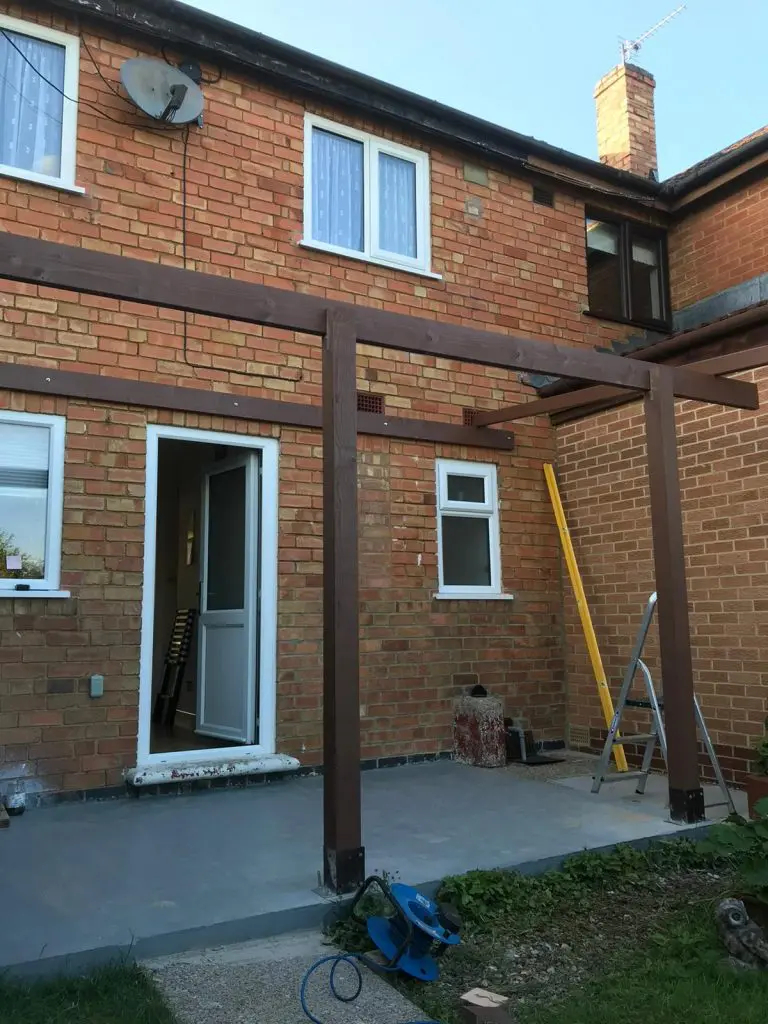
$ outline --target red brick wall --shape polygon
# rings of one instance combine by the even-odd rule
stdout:
[[[189,131],[189,267],[447,320],[456,320],[583,344],[613,338],[615,331],[581,315],[587,296],[582,202],[558,193],[555,210],[532,204],[530,184],[490,168],[488,187],[463,180],[464,157],[440,147],[430,147],[433,270],[442,275],[441,281],[300,248],[302,234],[304,113],[306,109],[423,150],[426,142],[349,115],[281,94],[266,85],[226,72],[218,83],[206,86],[205,128]],[[181,131],[152,131],[135,128],[143,116],[109,90],[97,75],[85,49],[81,50],[77,183],[87,189],[84,197],[7,179],[0,181],[0,224],[3,230],[181,266]],[[120,64],[138,54],[152,54],[151,46],[120,43],[86,32],[85,38],[100,70],[117,87]],[[211,337],[209,331],[222,325],[212,322],[199,325],[200,339],[224,345],[226,353],[208,345],[209,355],[230,356],[236,366],[232,337]],[[159,372],[151,352],[148,363],[123,361],[119,364],[133,371]],[[484,209],[480,218],[464,212],[465,199],[480,198]],[[38,17],[64,31],[77,31],[66,19]],[[0,4],[0,9],[20,17],[22,8]],[[192,369],[174,366],[173,373],[194,377]],[[73,359],[80,353],[67,352],[57,357]]]
[[[234,421],[1,393],[0,407],[67,416],[62,587],[73,592],[70,600],[0,599],[0,765],[28,764],[38,786],[69,789],[118,784],[124,768],[135,764],[143,542],[143,507],[146,423],[159,421],[205,429],[280,435],[281,451],[279,582],[278,747],[312,764],[321,760],[321,462],[319,434]],[[471,681],[479,681],[506,698],[509,713],[527,717],[541,738],[561,738],[564,726],[556,539],[543,503],[537,461],[549,451],[550,435],[533,431],[514,455],[360,438],[360,470],[363,753],[366,757],[439,750],[450,746],[452,698]],[[435,602],[436,570],[434,457],[489,459],[499,464],[503,578],[516,602]],[[97,701],[88,696],[88,678],[93,672],[105,676],[105,696]]]
[[[678,430],[682,494],[685,519],[696,688],[725,769],[738,779],[749,766],[749,747],[761,731],[766,712],[768,558],[765,510],[768,490],[768,422],[764,409],[753,413],[679,402]],[[606,667],[617,690],[646,599],[654,588],[642,408],[637,404],[559,428],[558,459],[567,511]],[[669,251],[672,306],[676,310],[764,273],[768,267],[768,183],[759,181],[680,220],[669,232]],[[583,742],[588,729],[593,747],[605,732],[576,612],[566,584],[565,622],[568,716],[574,744]],[[762,403],[768,401],[768,369],[742,375],[759,383]],[[658,671],[654,635],[649,646],[652,666]]]
[[[362,693],[365,757],[449,748],[452,697],[474,677],[506,698],[509,713],[527,716],[539,739],[559,739],[565,723],[557,542],[540,466],[553,455],[554,437],[547,422],[518,424],[515,454],[447,448],[370,438],[360,440]],[[280,438],[280,586],[278,680],[278,748],[313,764],[320,760],[321,469],[319,436],[306,432],[220,419],[37,398],[0,392],[1,407],[55,412],[68,416],[62,585],[72,591],[71,601],[0,600],[0,765],[29,763],[41,787],[72,789],[115,784],[135,761],[146,422],[159,421],[207,429],[265,432]],[[188,264],[198,269],[454,322],[463,322],[592,346],[615,338],[617,330],[581,315],[587,301],[582,202],[558,192],[554,210],[532,204],[530,185],[491,167],[487,187],[464,181],[464,157],[439,147],[431,149],[433,267],[442,281],[302,249],[303,103],[226,71],[218,84],[206,86],[206,127],[190,131]],[[170,311],[0,282],[0,359],[308,402],[320,401],[318,340],[202,317],[190,317],[185,354],[182,316]],[[82,50],[77,181],[87,189],[83,197],[8,179],[0,179],[0,229],[181,266],[181,135],[131,127],[139,116],[107,89]],[[499,466],[503,582],[517,599],[513,602],[437,602],[434,459],[442,456],[496,462]],[[415,417],[436,416],[460,424],[464,406],[498,407],[531,392],[503,371],[360,347],[357,386],[385,396],[387,409]],[[88,32],[86,39],[104,75],[116,84],[120,63],[139,52],[153,51]],[[420,140],[337,113],[338,119],[424,149]],[[87,677],[95,671],[105,676],[105,698],[88,698]],[[482,200],[481,218],[464,213],[469,196]],[[75,30],[60,18],[40,17],[60,29]],[[115,124],[88,104],[107,109]]]
[[[691,402],[678,403],[677,418],[696,687],[708,725],[728,772],[739,774],[748,768],[748,748],[761,731],[766,712],[768,645],[765,628],[768,591],[768,528],[764,511],[768,502],[768,421],[764,412],[725,411]],[[636,405],[559,428],[558,457],[565,505],[605,665],[616,693],[654,579],[642,409]],[[569,592],[565,605],[566,655],[569,724],[579,744],[588,729],[593,746],[605,730],[573,601]],[[644,656],[656,678],[659,670],[655,624]],[[762,402],[768,400],[768,369],[741,375],[759,384]]]
[[[680,309],[708,296],[768,272],[768,180],[763,179],[732,195],[686,217],[671,228],[669,239],[670,274],[673,309]]]

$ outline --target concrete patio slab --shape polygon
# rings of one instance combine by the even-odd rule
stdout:
[[[617,780],[602,786],[599,793],[592,795],[590,791],[593,780],[591,775],[551,780],[558,785],[566,787],[588,796],[603,805],[621,806],[630,808],[636,807],[654,815],[658,818],[666,819],[668,815],[668,784],[665,776],[657,775],[649,775],[645,794],[639,795],[635,792],[636,782],[632,780]],[[722,820],[729,815],[729,809],[724,803],[724,797],[720,789],[715,785],[703,785],[704,797],[707,808],[707,820],[712,821]],[[744,791],[731,790],[737,812],[746,817],[748,812],[747,795]]]
[[[322,851],[322,778],[309,776],[251,788],[182,796],[63,805],[28,812],[0,837],[0,876],[3,880],[3,926],[0,930],[0,965],[20,973],[79,970],[126,953],[142,958],[253,939],[318,925],[333,906],[316,891]],[[447,761],[371,771],[363,774],[363,818],[368,872],[387,871],[425,889],[444,876],[478,867],[515,866],[537,871],[570,853],[680,832],[679,827],[665,821],[657,806],[597,798],[576,788],[523,778],[505,770],[476,769]]]

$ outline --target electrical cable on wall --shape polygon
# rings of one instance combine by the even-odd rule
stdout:
[[[90,48],[84,35],[81,33],[79,38],[98,76],[111,92],[126,104],[130,102],[121,94],[119,90],[103,73]]]
[[[164,126],[127,121],[114,117],[104,109],[87,101],[74,99],[52,81],[32,62],[4,29],[0,28],[0,33],[10,45],[41,80],[70,103],[90,109],[113,123],[142,130],[158,132],[176,132],[181,127],[171,124]],[[181,222],[183,267],[187,268],[188,171],[190,126],[186,123],[183,127],[182,143],[181,194]],[[188,347],[188,336],[189,314],[185,310],[183,324],[183,355],[185,363],[193,369],[218,369],[212,360],[210,365],[194,362],[190,359]],[[80,38],[85,50],[99,77],[108,89],[118,98],[128,103],[127,99],[123,97],[116,86],[108,80],[101,70],[89,45],[81,33]],[[283,380],[290,379],[298,381],[303,378],[303,373],[300,369],[294,377],[288,377],[284,374],[247,374],[264,380]],[[21,98],[35,109],[39,109],[22,95]],[[212,85],[222,77],[220,72],[218,78],[209,80]]]
[[[40,70],[15,43],[6,30],[0,27],[0,33],[6,41],[35,73],[45,83],[70,103],[90,109],[113,123],[144,130],[157,131],[168,131],[179,130],[170,125],[166,128],[147,125],[137,122],[129,122],[114,117],[101,107],[81,99],[75,99],[69,95],[46,76]]]

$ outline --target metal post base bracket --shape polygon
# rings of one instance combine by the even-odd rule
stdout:
[[[331,849],[326,846],[324,850],[324,884],[327,889],[338,894],[344,894],[354,891],[363,883],[365,876],[365,848],[362,846],[354,849],[342,850]]]
[[[670,802],[669,809],[671,821],[682,824],[695,824],[706,820],[706,809],[704,799],[704,792],[702,787],[689,790],[670,789]]]

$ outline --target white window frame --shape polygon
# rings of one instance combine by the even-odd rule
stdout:
[[[497,485],[497,468],[494,464],[438,459],[436,463],[438,562],[439,585],[438,596],[465,597],[505,597],[502,593],[498,490]],[[487,520],[489,524],[489,534],[491,581],[489,586],[446,585],[444,581],[442,527],[443,516],[475,517]],[[448,477],[453,475],[483,478],[485,486],[485,502],[476,502],[453,501],[448,498]]]
[[[53,176],[25,170],[0,162],[0,175],[83,193],[84,189],[76,186],[77,119],[80,57],[80,41],[78,37],[30,22],[10,17],[0,13],[0,28],[64,47],[65,55],[62,120],[60,176]]]
[[[61,562],[66,418],[61,416],[11,412],[0,410],[0,423],[11,423],[33,427],[48,427],[49,433],[48,494],[46,529],[45,564],[46,577],[41,580],[0,579],[0,598],[11,596],[22,598],[32,596],[68,596],[59,591]],[[30,590],[17,590],[19,584],[28,586]]]
[[[306,112],[304,135],[304,236],[301,245],[355,259],[438,278],[431,270],[431,258],[430,175],[428,154]],[[315,128],[363,143],[364,206],[363,213],[363,250],[352,249],[313,239],[312,234],[312,132]],[[416,257],[401,255],[382,249],[379,244],[378,157],[381,152],[416,164]]]

